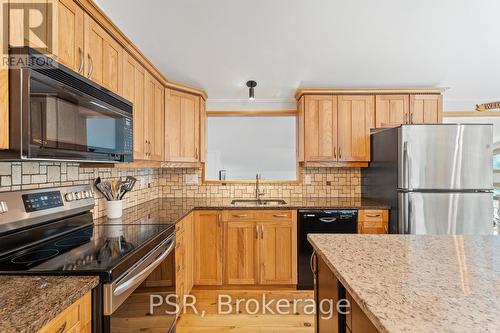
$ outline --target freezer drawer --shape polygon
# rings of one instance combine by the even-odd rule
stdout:
[[[493,234],[493,193],[444,193],[398,192],[399,209],[398,224],[399,233],[412,234],[469,234],[486,235]]]
[[[472,189],[489,189],[493,188],[492,155],[492,125],[474,125],[445,124],[441,125],[402,125],[398,130],[398,187],[402,189],[440,189],[449,190]]]

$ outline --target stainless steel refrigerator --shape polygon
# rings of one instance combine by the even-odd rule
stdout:
[[[391,206],[390,223],[390,233],[413,234],[493,234],[493,185],[492,152],[493,128],[491,124],[437,124],[435,125],[405,125],[395,128],[376,131],[371,136],[371,146],[372,160],[369,167],[362,170],[362,195],[387,203]]]

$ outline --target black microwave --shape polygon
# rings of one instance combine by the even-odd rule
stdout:
[[[10,118],[9,149],[11,158],[26,160],[48,160],[119,163],[133,161],[133,131],[132,104],[121,97],[50,58],[45,56],[30,48],[10,48],[9,85]]]

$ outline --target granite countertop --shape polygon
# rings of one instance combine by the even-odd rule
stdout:
[[[310,242],[354,299],[377,328],[382,332],[498,332],[500,325],[500,236],[494,236],[366,235],[329,235],[319,234],[308,236]]]
[[[154,224],[173,224],[179,221],[193,210],[214,209],[256,209],[260,210],[265,209],[369,209],[389,209],[389,207],[374,200],[365,198],[279,198],[286,201],[287,205],[278,205],[258,206],[254,204],[243,204],[231,205],[232,198],[158,198],[129,208],[124,210],[123,217],[119,219],[108,220],[106,216],[95,220],[96,224],[116,223],[135,224],[145,223]]]
[[[0,276],[0,326],[1,333],[24,333],[36,332],[53,319],[60,313],[84,295],[98,285],[99,280],[98,277],[62,276]]]

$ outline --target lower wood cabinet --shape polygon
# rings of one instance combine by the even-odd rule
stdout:
[[[360,209],[358,212],[358,233],[363,234],[388,234],[388,225],[389,221],[388,210],[367,210],[369,209],[363,210]]]
[[[91,292],[89,292],[66,309],[41,329],[38,333],[51,333],[55,332],[60,333],[91,333]]]
[[[263,211],[252,210],[248,211],[239,211],[235,210],[223,212],[224,236],[224,255],[223,259],[224,277],[224,284],[231,285],[253,285],[257,284],[278,285],[291,285],[297,283],[297,254],[296,211],[273,211],[269,210]]]
[[[222,285],[223,279],[222,270],[223,272],[222,261],[222,240],[223,233],[221,211],[213,210],[202,210],[194,212],[194,285]]]
[[[175,225],[176,227],[175,263],[176,291],[181,307],[183,304],[184,295],[189,294],[193,286],[193,218],[193,214],[191,213]]]

